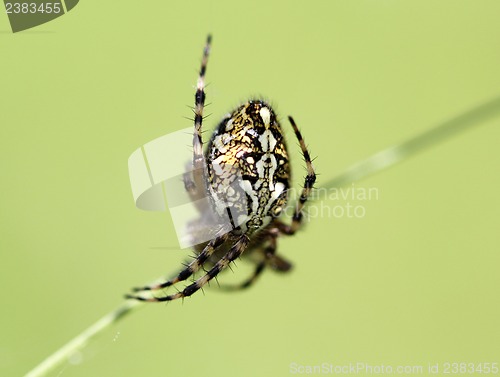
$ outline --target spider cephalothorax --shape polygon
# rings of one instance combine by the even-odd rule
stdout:
[[[204,51],[195,97],[192,169],[184,175],[185,188],[200,212],[200,219],[193,225],[193,232],[210,233],[209,241],[198,243],[194,248],[197,255],[176,277],[159,284],[134,289],[136,292],[157,291],[186,280],[203,270],[204,274],[176,293],[161,296],[149,295],[127,295],[127,297],[144,301],[168,301],[189,296],[200,289],[245,252],[257,264],[251,277],[234,288],[246,288],[252,284],[266,266],[278,271],[288,271],[292,265],[276,254],[277,238],[281,235],[293,235],[302,223],[302,209],[313,187],[316,177],[310,157],[301,134],[292,117],[288,118],[294,130],[306,163],[307,173],[302,191],[295,208],[290,226],[279,219],[287,203],[290,184],[290,167],[284,135],[275,113],[269,104],[261,100],[250,100],[223,118],[211,138],[203,154],[202,127],[205,98],[205,76],[211,40],[209,35]],[[209,197],[209,203],[199,199]]]

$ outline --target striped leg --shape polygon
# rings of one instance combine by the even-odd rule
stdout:
[[[195,96],[194,119],[193,149],[193,166],[195,170],[199,169],[203,169],[204,161],[203,151],[202,130],[203,113],[205,102],[205,77],[211,43],[211,35],[208,34],[203,54],[197,85]]]
[[[221,288],[228,291],[234,291],[248,288],[253,284],[264,270],[267,264],[268,264],[268,260],[274,256],[277,246],[276,239],[278,235],[271,233],[269,235],[269,245],[263,249],[257,249],[256,251],[263,254],[262,258],[264,258],[259,262],[258,262],[251,276],[246,280],[241,283],[232,285],[228,284],[221,285]],[[262,241],[265,242],[265,240]]]
[[[246,280],[241,283],[232,285],[227,284],[221,285],[220,286],[221,289],[228,291],[236,291],[246,289],[253,285],[264,270],[266,266],[266,262],[267,261],[263,260],[257,264],[255,269],[251,276]]]
[[[305,204],[312,191],[316,178],[315,171],[308,151],[303,138],[293,118],[290,115],[288,118],[293,128],[300,145],[301,150],[306,164],[307,173],[301,195],[295,209],[291,225],[287,225],[282,223],[278,223],[279,228],[282,233],[289,235],[293,234],[301,227],[303,215],[302,211]]]
[[[194,274],[200,270],[204,264],[213,254],[228,238],[228,234],[227,233],[217,237],[209,242],[204,248],[202,252],[193,260],[188,264],[186,268],[179,273],[176,277],[165,282],[150,286],[141,287],[132,289],[136,292],[141,291],[146,291],[157,290],[171,286],[179,282],[187,279]],[[140,299],[139,297],[133,296],[128,295],[127,298],[135,298]]]
[[[205,102],[205,76],[211,44],[211,35],[208,35],[204,49],[195,95],[195,102],[193,110],[194,114],[193,149],[193,155],[192,166],[188,167],[193,172],[189,172],[184,175],[184,182],[186,190],[192,198],[198,199],[204,194],[205,186],[204,174],[205,166],[203,151],[202,130],[203,114]]]
[[[201,200],[206,196],[205,190],[205,186],[196,186],[201,182],[205,182],[205,172],[201,169],[195,170],[191,170],[191,163],[189,163],[183,176],[184,187],[191,201],[200,214],[205,213],[210,209],[207,200]]]
[[[224,256],[204,275],[199,278],[193,283],[184,288],[182,291],[163,297],[155,297],[127,296],[127,298],[133,298],[142,301],[155,302],[170,301],[190,296],[206,285],[209,281],[216,277],[221,271],[228,267],[229,264],[236,259],[241,256],[250,241],[247,235],[242,235],[238,240]]]
[[[279,233],[270,231],[269,245],[263,249],[257,250],[263,254],[263,259],[259,262],[257,264],[251,276],[246,280],[241,283],[233,285],[221,285],[221,288],[228,291],[234,291],[248,288],[255,283],[266,267],[269,267],[275,271],[286,272],[290,270],[292,266],[289,262],[285,260],[276,254],[277,246],[277,237]]]

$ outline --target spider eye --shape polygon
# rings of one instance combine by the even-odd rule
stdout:
[[[273,209],[273,216],[277,217],[278,216],[280,215],[282,211],[282,207],[280,206]]]

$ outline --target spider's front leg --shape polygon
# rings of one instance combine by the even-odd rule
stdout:
[[[209,241],[200,254],[188,264],[186,268],[179,273],[175,278],[154,285],[141,287],[133,288],[133,292],[146,291],[150,291],[157,290],[171,286],[181,281],[185,281],[190,277],[195,274],[202,268],[204,264],[225,241],[229,238],[229,234],[220,235]],[[140,296],[126,295],[126,298],[133,298],[141,300]]]
[[[190,296],[205,286],[208,282],[214,278],[232,262],[239,257],[240,257],[248,245],[250,241],[249,237],[245,234],[242,234],[238,239],[234,245],[230,249],[207,273],[199,278],[193,283],[187,286],[181,291],[167,296],[159,297],[126,296],[128,298],[133,298],[142,301],[155,302],[170,301]]]
[[[203,51],[203,55],[196,88],[195,98],[195,102],[193,110],[194,114],[194,119],[193,142],[192,141],[193,153],[192,166],[189,166],[188,172],[184,176],[184,185],[192,200],[196,201],[204,196],[205,192],[205,162],[203,152],[202,127],[205,102],[205,77],[211,43],[211,35],[208,35],[205,47]]]

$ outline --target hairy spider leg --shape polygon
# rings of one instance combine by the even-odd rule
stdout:
[[[269,243],[266,247],[257,249],[262,255],[262,260],[256,263],[253,273],[244,281],[238,284],[230,285],[228,284],[220,285],[221,288],[228,291],[234,291],[246,289],[250,287],[254,284],[265,269],[267,267],[280,272],[288,272],[292,267],[291,263],[276,254],[277,246],[277,239],[279,235],[279,229],[273,226],[269,229],[264,231],[268,234],[261,244],[269,240]]]
[[[204,49],[196,87],[194,111],[193,149],[192,172],[188,170],[184,175],[184,184],[187,191],[193,201],[203,197],[205,189],[205,161],[203,153],[202,127],[205,102],[205,77],[210,50],[212,37],[208,35]]]
[[[181,281],[185,281],[186,280],[201,269],[206,261],[210,258],[219,247],[228,239],[229,235],[230,234],[226,233],[218,236],[212,240],[208,242],[208,243],[200,254],[188,264],[186,268],[179,273],[175,278],[168,280],[164,282],[149,286],[133,288],[133,291],[137,292],[140,291],[148,291],[157,290],[171,286]],[[140,298],[133,296],[126,296],[129,298]]]
[[[301,149],[306,165],[307,174],[306,174],[303,188],[295,209],[291,225],[288,225],[281,222],[277,222],[277,226],[281,233],[288,235],[293,235],[299,229],[302,224],[303,216],[302,210],[312,191],[316,178],[315,171],[311,160],[310,155],[304,140],[293,118],[290,115],[288,118],[293,128]]]
[[[250,241],[249,237],[245,234],[243,234],[223,257],[204,275],[199,278],[194,282],[186,287],[181,291],[173,294],[161,297],[154,297],[128,296],[126,298],[133,298],[142,301],[155,302],[170,301],[190,296],[202,288],[211,280],[217,276],[222,271],[229,266],[231,262],[240,257],[248,245]]]

